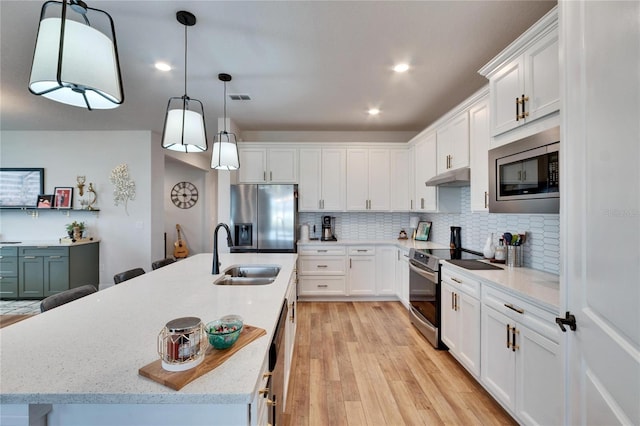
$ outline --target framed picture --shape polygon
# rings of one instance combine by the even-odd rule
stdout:
[[[427,241],[429,236],[432,224],[432,222],[430,221],[420,221],[416,229],[416,233],[415,240],[423,241]]]
[[[73,187],[55,187],[54,192],[55,197],[55,201],[54,208],[63,209],[72,209],[72,205]]]
[[[0,168],[0,208],[36,208],[39,195],[44,193],[44,168],[3,168]]]
[[[37,201],[36,208],[41,209],[48,209],[52,208],[54,204],[54,200],[55,196],[52,194],[42,194],[38,196]]]

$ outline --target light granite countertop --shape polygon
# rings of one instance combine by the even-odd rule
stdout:
[[[0,242],[0,248],[15,247],[65,247],[89,244],[100,242],[100,239],[95,238],[90,240],[84,239],[81,241],[70,243],[72,242],[66,242],[61,239],[49,240],[28,240],[10,243]]]
[[[298,241],[298,246],[323,246],[327,247],[334,246],[352,246],[356,245],[360,246],[371,245],[392,245],[409,250],[410,248],[423,249],[445,249],[449,248],[448,246],[430,241],[419,241],[411,239],[394,239],[390,240],[350,240],[328,241],[313,240],[305,241]]]
[[[274,284],[258,286],[217,286],[212,283],[217,276],[211,275],[212,254],[199,254],[143,275],[25,320],[0,330],[0,404],[46,403],[55,404],[117,403],[134,404],[156,403],[205,404],[249,404],[260,378],[260,371],[266,356],[296,260],[297,254],[221,254],[222,270],[235,264],[278,264],[282,268]],[[220,366],[177,391],[138,375],[138,369],[157,359],[157,335],[168,321],[179,317],[198,316],[204,323],[231,313],[241,315],[247,324],[266,329],[267,334],[249,344]]]

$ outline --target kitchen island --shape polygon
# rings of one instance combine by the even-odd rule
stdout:
[[[200,254],[185,259],[0,330],[0,424],[29,425],[28,413],[31,408],[31,424],[38,424],[38,417],[47,416],[49,426],[76,424],[106,425],[229,424],[251,424],[251,404],[260,385],[270,343],[296,262],[296,254],[221,254],[221,271],[236,264],[267,264],[281,266],[277,279],[270,285],[238,286],[219,286],[212,283],[218,277],[211,274],[212,254]],[[246,346],[220,366],[177,391],[138,375],[138,369],[158,359],[156,340],[158,334],[167,322],[175,318],[190,316],[198,317],[205,323],[227,314],[240,314],[246,323],[266,330],[266,334]]]

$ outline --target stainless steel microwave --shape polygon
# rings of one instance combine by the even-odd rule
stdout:
[[[496,213],[559,213],[560,187],[559,153],[560,139],[558,126],[489,151],[489,212]]]

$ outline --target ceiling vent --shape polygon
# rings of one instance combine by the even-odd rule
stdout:
[[[250,95],[246,94],[229,94],[229,99],[236,101],[246,101],[251,100],[251,99]]]

